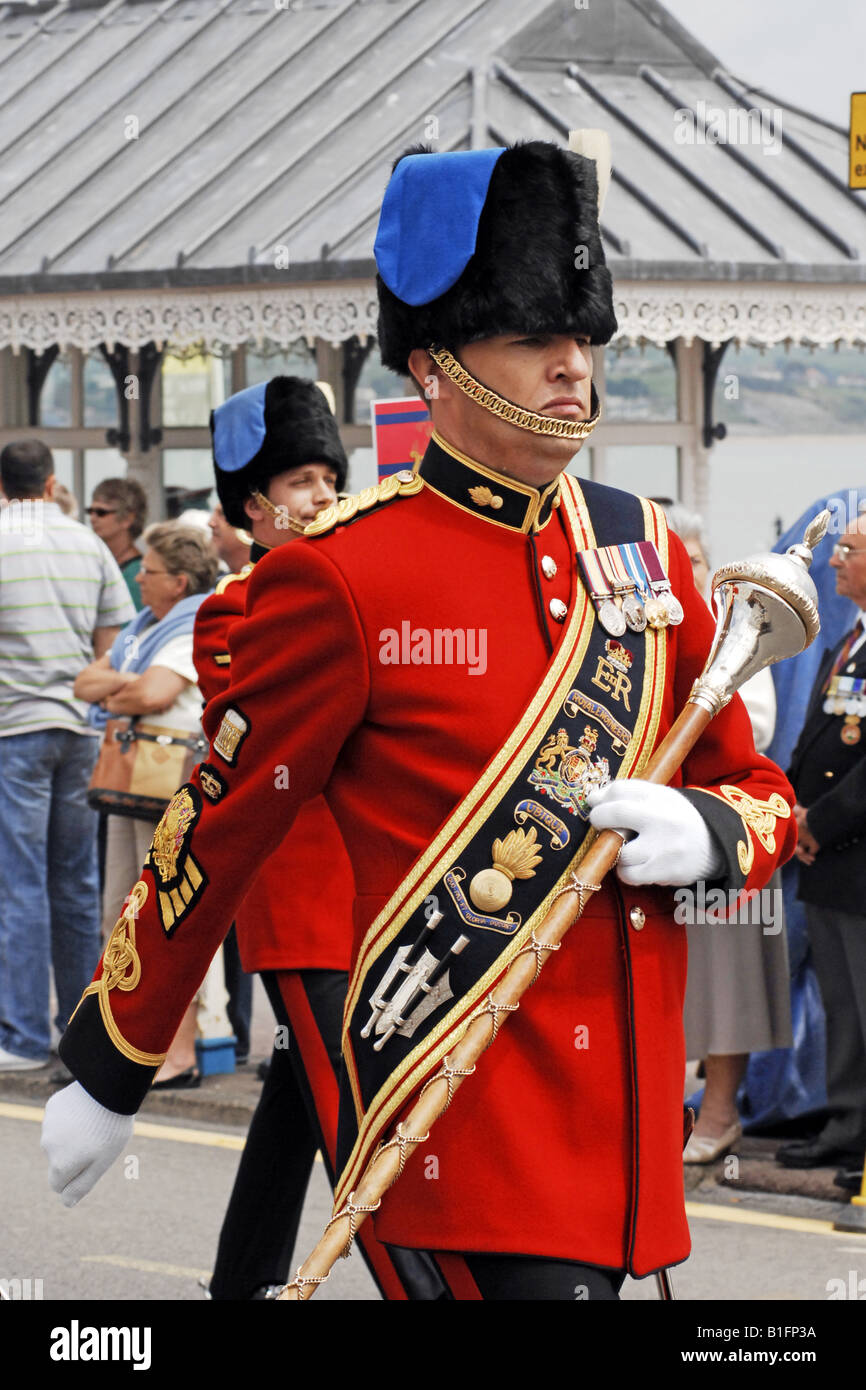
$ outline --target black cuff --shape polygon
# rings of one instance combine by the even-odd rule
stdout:
[[[679,790],[700,814],[712,836],[724,860],[724,868],[722,874],[712,880],[712,884],[727,893],[733,890],[738,894],[745,886],[748,876],[742,872],[738,859],[737,844],[745,842],[747,849],[751,848],[750,834],[739,814],[718,797],[709,792],[693,788]]]
[[[97,994],[91,994],[84,998],[58,1044],[58,1053],[61,1059],[92,1098],[109,1110],[121,1114],[136,1114],[160,1067],[143,1065],[127,1059],[113,1044],[106,1031],[101,1015]]]

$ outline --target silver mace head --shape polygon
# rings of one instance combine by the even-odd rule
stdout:
[[[701,705],[714,716],[746,680],[767,666],[799,653],[812,643],[820,629],[816,588],[809,574],[813,551],[826,533],[831,513],[825,509],[808,524],[802,544],[794,544],[782,555],[771,553],[757,555],[722,567],[714,574],[712,588],[717,617],[715,639],[703,672],[693,687],[689,702]]]

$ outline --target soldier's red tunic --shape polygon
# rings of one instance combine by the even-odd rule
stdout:
[[[269,970],[320,969],[349,970],[351,951],[351,927],[354,886],[351,865],[332,814],[324,798],[319,795],[300,810],[288,834],[263,865],[237,911],[236,926],[241,961],[247,973]],[[209,702],[228,688],[231,670],[228,635],[232,625],[243,617],[250,569],[224,582],[200,605],[195,621],[193,658],[205,702]],[[324,869],[327,873],[327,890],[324,886]]]
[[[141,1092],[141,1055],[165,1048],[193,990],[263,856],[271,853],[303,800],[324,792],[348,849],[356,881],[355,944],[507,737],[542,679],[563,629],[551,615],[549,601],[584,602],[571,538],[553,496],[496,478],[499,512],[467,493],[479,475],[453,450],[437,460],[437,483],[314,540],[285,545],[262,559],[248,581],[247,619],[231,631],[231,686],[205,713],[211,737],[229,710],[241,737],[226,761],[210,751],[228,790],[215,804],[205,799],[184,851],[208,880],[169,938],[156,910],[153,874],[142,873],[150,894],[135,923],[142,977],[135,989],[110,993],[117,1039],[109,1043],[93,997],[84,1001],[63,1042],[63,1057],[89,1091],[111,1109],[134,1108]],[[611,876],[430,1137],[384,1200],[375,1231],[384,1241],[427,1249],[524,1253],[566,1258],[643,1273],[683,1260],[689,1252],[681,1163],[685,930],[674,922],[672,889],[621,889]],[[711,793],[730,783],[763,800],[777,792],[790,804],[791,791],[780,769],[755,752],[748,715],[737,697],[716,718],[684,766],[684,783]],[[687,700],[711,642],[712,620],[692,581],[690,561],[678,540],[671,536],[670,579],[686,614],[682,626],[666,628],[667,658],[656,743]],[[738,842],[754,853],[745,886],[758,888],[793,849],[794,821],[779,815],[771,849],[719,795],[695,793],[736,877]],[[485,666],[405,664],[382,660],[387,631],[414,628],[485,633]],[[590,516],[617,509],[625,495],[588,483],[584,489]],[[289,769],[289,791],[275,789],[275,768]],[[629,924],[634,904],[646,914],[641,931]]]

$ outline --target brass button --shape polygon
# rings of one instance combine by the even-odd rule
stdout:
[[[415,476],[412,470],[403,469],[397,472],[396,477],[399,482],[403,484],[412,482]]]
[[[645,914],[640,907],[636,906],[631,909],[629,913],[629,920],[634,930],[638,931],[642,930],[645,924]]]
[[[546,555],[542,557],[541,564],[542,571],[546,579],[552,580],[557,573],[557,565],[552,557]]]
[[[560,623],[564,622],[568,611],[567,605],[561,599],[551,599],[549,606],[549,610],[553,618]]]
[[[833,778],[834,772],[830,770],[824,772],[825,778]]]

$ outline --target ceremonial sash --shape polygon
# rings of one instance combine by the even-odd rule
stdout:
[[[389,1122],[418,1088],[431,1077],[516,955],[527,947],[555,897],[596,836],[587,819],[586,797],[596,784],[641,773],[655,744],[665,683],[666,635],[653,627],[616,641],[604,631],[580,580],[562,638],[538,688],[505,743],[405,877],[366,933],[349,983],[344,1016],[343,1050],[355,1113],[341,1112],[335,1210],[343,1204]],[[577,552],[643,538],[655,542],[664,568],[668,561],[666,527],[656,506],[644,500],[615,493],[616,505],[592,522],[578,481],[564,474],[560,493],[565,520]]]

